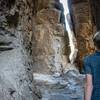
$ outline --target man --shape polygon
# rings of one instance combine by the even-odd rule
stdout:
[[[85,94],[85,100],[100,100],[100,31],[96,33],[93,38],[94,44],[96,48],[96,49],[95,53],[92,54],[88,56],[84,57],[83,64],[84,62],[84,70],[86,75],[86,79]]]

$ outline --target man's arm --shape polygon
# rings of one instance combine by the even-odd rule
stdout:
[[[85,91],[85,100],[91,100],[92,92],[93,89],[92,76],[91,74],[86,74],[86,78]]]

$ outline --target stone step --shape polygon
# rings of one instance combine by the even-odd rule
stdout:
[[[65,85],[69,84],[60,77],[55,77],[54,75],[42,74],[38,73],[34,73],[33,76],[36,82],[39,82],[50,85],[51,83],[51,85],[54,84],[59,84],[57,83],[64,85]]]
[[[40,73],[34,73],[33,75],[36,82],[37,89],[38,88],[39,88],[42,94],[42,100],[83,100],[84,94],[84,89],[83,84],[84,86],[83,79],[84,81],[84,76],[79,74],[78,72],[74,71],[70,71],[65,74],[61,76],[44,74]]]

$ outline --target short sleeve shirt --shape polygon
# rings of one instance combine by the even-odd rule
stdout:
[[[87,57],[85,57],[83,61],[84,63],[84,69],[83,69],[85,74],[92,74],[92,68],[90,58],[88,55]]]
[[[84,73],[87,74],[91,74],[93,78],[93,92],[92,99],[90,100],[100,100],[100,52],[98,51],[97,50],[94,54],[84,57],[83,61],[84,65],[84,69],[83,67],[84,71]]]

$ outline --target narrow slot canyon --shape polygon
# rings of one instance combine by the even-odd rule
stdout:
[[[82,72],[83,66],[83,58],[87,55],[93,53],[95,49],[92,38],[95,32],[100,30],[100,16],[99,12],[100,8],[100,4],[99,0],[0,0],[0,100],[84,100],[84,94],[85,76]]]

